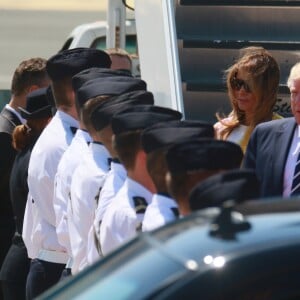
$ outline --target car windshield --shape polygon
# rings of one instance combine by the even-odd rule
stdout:
[[[142,239],[133,242],[131,246],[119,253],[117,251],[115,257],[108,261],[104,260],[98,264],[95,264],[92,268],[82,272],[82,276],[77,276],[70,285],[70,289],[66,288],[59,294],[59,298],[64,299],[111,299],[113,290],[113,299],[136,299],[144,297],[158,288],[169,285],[168,283],[180,277],[188,272],[182,264],[171,257],[168,256],[155,247],[153,247]],[[51,299],[51,297],[45,296],[45,299]]]
[[[143,299],[148,296],[157,294],[171,286],[176,282],[181,282],[190,275],[198,273],[204,273],[211,268],[223,269],[231,261],[232,257],[254,255],[258,251],[264,252],[274,248],[278,248],[293,244],[298,245],[299,241],[299,212],[274,213],[249,216],[245,219],[251,224],[247,230],[238,231],[228,238],[210,235],[212,220],[219,209],[204,213],[200,212],[167,225],[160,229],[140,235],[115,251],[110,255],[83,271],[66,282],[62,282],[55,288],[45,293],[41,299],[113,299],[131,299]]]

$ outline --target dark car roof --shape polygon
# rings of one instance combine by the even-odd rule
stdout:
[[[230,221],[220,218],[220,212],[224,213],[224,209],[214,208],[200,211],[165,226],[155,231],[141,234],[105,258],[66,282],[65,286],[61,284],[45,294],[45,299],[75,298],[84,299],[102,298],[107,299],[114,293],[113,299],[143,299],[155,295],[176,283],[183,284],[186,279],[203,273],[203,280],[210,274],[221,270],[225,274],[227,269],[232,270],[236,262],[244,268],[246,280],[248,280],[247,272],[254,272],[252,265],[244,262],[264,262],[267,258],[275,258],[270,264],[262,269],[269,274],[270,269],[281,263],[277,256],[284,256],[286,252],[293,265],[294,254],[300,253],[300,200],[281,200],[262,203],[250,202],[240,206],[236,210],[243,211],[245,217],[237,211],[231,212],[229,208]],[[239,276],[243,279],[243,271]]]

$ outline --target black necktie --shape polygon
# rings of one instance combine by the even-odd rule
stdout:
[[[177,207],[171,207],[171,209],[175,217],[175,218],[179,218],[179,211]]]
[[[73,135],[75,135],[78,128],[71,126],[70,125],[70,129]]]

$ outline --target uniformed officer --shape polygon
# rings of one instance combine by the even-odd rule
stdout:
[[[234,169],[217,174],[210,177],[196,185],[192,190],[189,196],[189,203],[191,211],[195,211],[209,207],[216,207],[228,200],[234,200],[237,204],[246,200],[256,199],[259,198],[260,187],[259,182],[253,170],[241,169]]]
[[[96,108],[91,117],[95,127],[99,133],[103,136],[104,145],[109,151],[112,158],[110,171],[108,173],[102,186],[96,211],[94,221],[89,233],[87,251],[87,260],[90,265],[102,256],[101,248],[99,238],[100,226],[104,214],[111,201],[112,197],[114,196],[125,180],[126,176],[126,170],[119,161],[116,151],[112,148],[112,137],[111,120],[114,114],[121,110],[123,110],[132,106],[140,104],[147,105],[153,105],[154,101],[153,94],[150,92],[140,90],[127,93],[121,95],[113,98]]]
[[[19,107],[21,116],[26,120],[25,124],[17,126],[13,132],[13,146],[18,152],[12,168],[10,180],[10,191],[12,204],[16,226],[16,231],[12,240],[12,244],[6,256],[1,269],[1,281],[4,299],[25,299],[26,280],[29,269],[30,262],[24,242],[22,238],[24,212],[27,200],[28,190],[27,177],[28,165],[31,151],[39,135],[51,119],[52,113],[50,102],[48,98],[47,88],[41,88],[29,93],[26,98],[26,108]]]
[[[10,187],[9,185],[11,169],[16,155],[16,151],[12,145],[12,133],[15,127],[24,123],[26,121],[20,116],[19,107],[26,107],[26,95],[30,92],[38,88],[45,87],[51,83],[46,71],[46,59],[37,57],[28,59],[21,62],[14,72],[11,85],[11,93],[12,95],[10,101],[5,105],[0,113],[0,182],[0,193],[1,197],[0,208],[0,240],[1,244],[0,251],[0,268],[10,246],[15,229],[15,225],[10,198]],[[0,288],[0,299],[2,297]]]
[[[176,202],[169,194],[167,188],[165,177],[168,170],[165,158],[165,151],[173,144],[181,140],[205,137],[214,138],[214,130],[213,125],[206,122],[198,121],[172,121],[168,122],[160,123],[145,129],[142,133],[141,138],[142,146],[147,155],[147,169],[156,187],[157,192],[153,196],[151,203],[147,207],[144,217],[142,231],[149,231],[164,225],[169,222],[174,221],[179,215],[178,206]]]
[[[138,105],[118,113],[112,118],[112,127],[114,135],[113,144],[120,160],[127,171],[127,177],[123,185],[105,212],[100,229],[100,242],[103,255],[105,255],[123,243],[136,235],[140,231],[143,218],[146,207],[151,201],[153,194],[156,190],[153,182],[146,168],[146,155],[141,146],[140,139],[141,131],[147,127],[159,122],[180,119],[182,116],[180,112],[166,108],[155,106]]]
[[[127,172],[123,166],[117,158],[112,157],[110,164],[110,170],[106,176],[105,181],[102,188],[100,193],[104,201],[99,202],[99,204],[104,203],[108,203],[111,198],[115,196],[116,193],[119,189],[123,183],[126,177]],[[125,71],[119,70],[113,70],[105,68],[90,68],[80,72],[73,77],[72,82],[74,89],[78,90],[82,86],[87,82],[98,77],[110,77],[115,75],[122,76],[127,76],[132,77],[131,73]],[[91,264],[99,258],[99,252],[96,247],[95,242],[98,244],[97,231],[99,237],[99,231],[98,224],[100,224],[100,218],[102,221],[101,212],[103,208],[99,207],[100,213],[96,213],[95,218],[94,226],[91,226],[88,238],[87,262]],[[100,216],[98,220],[96,216]]]
[[[183,216],[188,215],[190,211],[188,199],[188,196],[192,188],[198,183],[215,174],[228,170],[238,168],[240,167],[243,157],[243,153],[240,146],[231,142],[205,138],[200,139],[189,139],[175,143],[167,150],[166,157],[167,165],[169,170],[166,176],[168,189],[171,194],[178,204],[180,214]]]
[[[90,96],[84,97],[75,97],[76,108],[79,119],[79,127],[70,145],[63,155],[58,166],[58,170],[55,177],[54,206],[57,224],[56,229],[59,243],[66,248],[69,256],[70,257],[67,264],[62,277],[63,278],[71,274],[72,260],[72,256],[67,219],[67,215],[68,203],[70,202],[71,190],[71,179],[75,169],[85,155],[89,150],[88,144],[92,143],[92,138],[89,133],[92,129],[92,125],[90,123],[90,114],[92,109],[98,104],[97,100],[90,100]],[[97,72],[84,73],[85,75],[89,73],[89,80],[116,76],[120,76],[120,72],[119,72],[105,68],[91,68],[87,70],[97,70]],[[72,79],[72,85],[76,96],[78,90],[87,82],[82,79],[82,73],[87,71],[85,69],[77,74]],[[104,61],[104,67],[107,60],[106,58]],[[105,58],[105,53],[103,55]]]
[[[86,255],[87,237],[92,224],[99,195],[101,189],[106,175],[109,169],[109,163],[111,144],[111,131],[105,127],[109,118],[104,112],[104,108],[109,106],[112,97],[121,94],[134,90],[142,90],[146,88],[146,84],[143,80],[126,77],[114,76],[116,77],[100,78],[97,83],[83,85],[77,92],[77,97],[80,102],[87,98],[91,101],[98,101],[97,109],[99,119],[95,128],[95,123],[88,129],[93,140],[90,144],[90,152],[84,156],[82,161],[74,171],[71,184],[71,204],[68,210],[68,215],[69,233],[71,244],[73,258],[72,273],[74,274],[83,269],[87,264]]]
[[[51,57],[47,62],[46,68],[49,75],[52,80],[52,88],[57,108],[57,112],[49,124],[45,129],[39,138],[33,149],[29,164],[28,175],[29,194],[34,202],[34,208],[36,211],[36,216],[32,228],[31,241],[34,245],[35,249],[28,276],[26,290],[28,299],[32,299],[56,283],[59,279],[63,269],[68,259],[67,249],[60,245],[57,238],[56,229],[56,221],[53,204],[54,180],[60,158],[70,144],[73,137],[72,127],[78,128],[77,113],[75,107],[75,100],[71,82],[72,76],[84,69],[94,66],[103,66],[105,60],[108,67],[111,62],[109,57],[100,50],[85,48],[76,48],[69,50],[65,50]]]

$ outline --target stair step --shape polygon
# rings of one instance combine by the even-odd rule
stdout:
[[[300,14],[300,7],[290,7],[286,8],[278,7],[260,7],[254,6],[250,7],[246,6],[233,7],[219,6],[214,7],[210,6],[198,7],[181,7],[176,9],[176,24],[177,38],[182,39],[210,41],[268,41],[289,42],[299,40]]]
[[[213,6],[217,5],[228,6],[298,6],[300,5],[300,1],[298,0],[291,0],[287,1],[283,0],[180,0],[180,5],[187,6]]]
[[[186,38],[188,39],[183,39],[183,48],[200,48],[223,49],[240,49],[245,47],[256,46],[260,46],[264,48],[270,50],[279,50],[290,51],[288,50],[296,51],[300,51],[300,42],[282,41],[245,41],[241,40],[235,41],[223,40],[215,41],[211,41],[195,39],[190,39]]]

